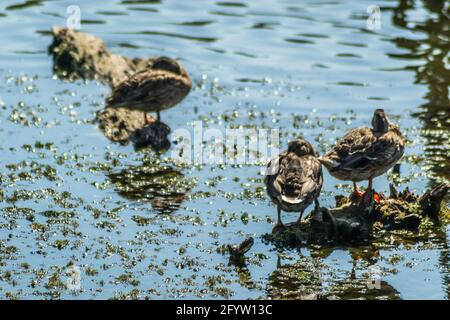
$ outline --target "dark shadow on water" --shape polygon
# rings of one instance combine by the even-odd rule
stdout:
[[[122,4],[130,4],[132,5],[137,4],[141,5],[148,4],[159,4],[163,1],[159,0],[122,0],[121,3]]]
[[[18,3],[10,5],[6,7],[6,10],[18,10],[25,9],[36,6],[42,6],[42,1],[38,0],[29,0],[25,1],[19,2]]]

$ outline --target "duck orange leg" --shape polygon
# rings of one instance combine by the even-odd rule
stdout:
[[[371,191],[372,189],[373,179],[371,176],[368,181],[368,186],[366,192]],[[374,199],[376,203],[379,203],[381,199],[379,194],[376,192],[374,192]]]
[[[355,181],[353,181],[353,192],[354,196],[358,197],[356,198],[362,197],[364,193],[360,191]]]
[[[368,180],[368,185],[367,189],[368,191],[372,190],[373,179],[371,176]]]
[[[150,115],[145,112],[144,113],[144,125],[148,125],[153,123],[154,121],[154,120]]]

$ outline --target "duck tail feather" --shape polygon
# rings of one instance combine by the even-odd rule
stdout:
[[[304,199],[303,198],[289,197],[285,195],[281,195],[282,202],[283,201],[287,203],[294,204],[298,204],[304,201]]]

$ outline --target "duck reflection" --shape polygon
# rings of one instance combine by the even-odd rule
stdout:
[[[298,261],[292,264],[287,264],[283,265],[280,255],[278,254],[276,270],[269,276],[266,291],[268,296],[272,299],[290,299],[309,300],[322,299],[322,288],[320,260],[321,259],[304,257]]]
[[[416,71],[416,84],[423,84],[427,86],[426,103],[420,106],[420,110],[413,115],[423,121],[423,135],[426,140],[425,153],[427,159],[435,176],[445,179],[450,179],[450,155],[448,151],[450,147],[450,123],[449,119],[450,109],[449,93],[450,77],[449,60],[450,42],[449,38],[450,32],[450,8],[447,0],[419,1],[399,0],[397,5],[393,10],[393,24],[403,29],[409,30],[415,34],[419,32],[422,36],[411,39],[397,36],[393,40],[397,46],[408,51],[404,54],[389,55],[394,58],[413,61],[406,69]],[[422,21],[417,21],[414,10],[426,10],[428,14]]]
[[[348,277],[342,278],[338,278],[334,275],[325,280],[326,275],[331,272],[327,266],[322,263],[322,259],[328,257],[335,249],[329,248],[313,250],[310,257],[302,256],[296,263],[282,265],[280,256],[277,257],[277,268],[269,277],[267,289],[266,289],[268,296],[274,299],[299,299],[303,300],[320,299],[400,299],[400,293],[391,285],[387,282],[381,279],[374,284],[370,280],[372,279],[371,270],[377,269],[369,267],[367,273],[361,276],[356,276],[356,268],[359,261],[363,261],[370,266],[374,265],[378,259],[378,250],[370,246],[365,247],[355,248],[348,249],[352,258],[352,269]]]
[[[130,166],[117,172],[112,172],[107,175],[113,184],[118,194],[123,197],[134,201],[138,200],[150,203],[155,211],[167,214],[172,213],[179,209],[182,203],[186,198],[188,193],[194,185],[194,180],[186,178],[181,172],[172,167],[159,164],[155,163],[145,163],[140,166]]]

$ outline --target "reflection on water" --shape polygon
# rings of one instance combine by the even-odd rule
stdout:
[[[423,121],[423,135],[427,143],[425,150],[427,160],[432,166],[432,170],[436,176],[450,180],[450,102],[449,98],[450,74],[450,9],[449,2],[445,0],[421,1],[399,0],[398,6],[393,9],[392,22],[397,26],[420,35],[413,38],[397,37],[392,40],[398,47],[405,49],[408,53],[392,54],[390,57],[412,61],[406,69],[416,72],[416,83],[426,85],[427,92],[424,98],[428,101],[419,107],[420,111],[415,112],[414,115]],[[415,13],[419,13],[419,18],[415,18]]]
[[[273,299],[305,299],[305,300],[322,298],[320,295],[322,285],[321,280],[321,276],[322,268],[317,264],[321,263],[316,259],[310,259],[304,258],[297,262],[292,264],[283,264],[280,256],[278,256],[277,261],[276,270],[268,277],[267,295]]]
[[[375,274],[370,265],[361,275],[356,276],[356,265],[361,257],[354,257],[351,271],[342,274],[323,264],[320,257],[303,257],[294,263],[288,264],[283,264],[280,256],[278,256],[276,270],[269,276],[267,290],[267,295],[273,299],[299,299],[303,300],[320,299],[384,299],[395,300],[400,299],[400,293],[390,284],[386,281],[381,279],[381,275]]]
[[[177,210],[186,198],[189,191],[195,184],[192,179],[185,178],[181,172],[169,166],[161,166],[161,164],[146,160],[142,166],[130,166],[117,172],[112,172],[107,174],[115,189],[121,196],[134,201],[150,202],[154,210],[160,213],[171,213]]]

